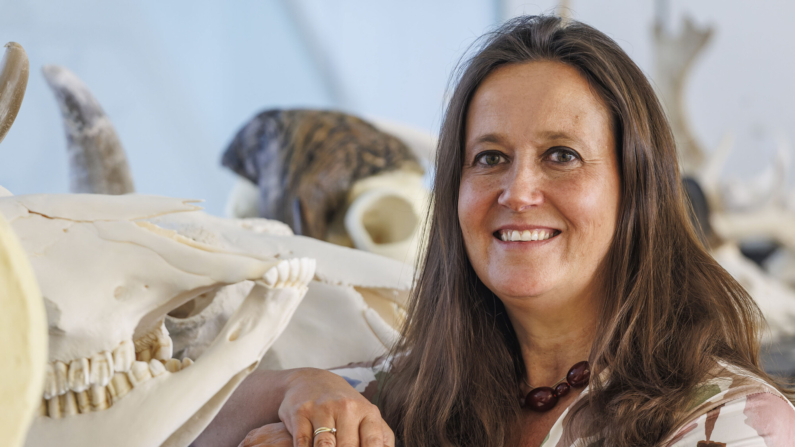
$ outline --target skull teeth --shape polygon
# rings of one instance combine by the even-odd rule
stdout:
[[[135,341],[127,340],[120,343],[112,352],[102,351],[87,358],[75,359],[68,363],[57,361],[49,362],[45,371],[45,384],[40,415],[58,418],[108,409],[135,388],[152,378],[168,373],[176,373],[194,363],[189,357],[182,360],[171,358],[173,351],[173,343],[162,323],[159,327]]]
[[[263,276],[263,281],[266,286],[273,288],[298,287],[306,287],[314,276],[316,265],[316,260],[309,258],[299,258],[281,261],[275,266],[268,270]]]

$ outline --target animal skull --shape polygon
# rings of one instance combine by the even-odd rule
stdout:
[[[0,197],[0,212],[18,235],[35,271],[48,313],[50,348],[41,412],[28,435],[27,445],[134,446],[144,445],[185,446],[207,425],[240,381],[256,367],[261,357],[284,329],[301,300],[314,273],[315,261],[308,258],[279,259],[243,251],[225,250],[198,242],[152,223],[150,219],[176,213],[187,213],[199,209],[189,201],[151,196],[53,195]],[[253,282],[250,293],[198,361],[171,359],[172,343],[162,323],[166,313],[204,292],[248,280]]]

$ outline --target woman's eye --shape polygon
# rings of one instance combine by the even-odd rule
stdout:
[[[505,158],[501,155],[497,153],[486,153],[479,156],[477,161],[481,164],[489,166],[494,166],[504,162]]]
[[[558,163],[569,163],[578,159],[578,155],[572,151],[567,149],[560,148],[554,150],[550,153],[550,157],[551,161]]]

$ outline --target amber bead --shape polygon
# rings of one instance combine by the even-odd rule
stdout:
[[[561,382],[554,387],[554,391],[557,397],[561,398],[567,395],[570,390],[570,385],[566,382]]]
[[[567,381],[570,386],[575,388],[579,388],[584,386],[589,383],[590,375],[590,367],[588,361],[583,361],[576,364],[568,371],[567,376]]]
[[[558,398],[552,388],[548,387],[539,387],[530,391],[527,395],[525,401],[525,406],[535,411],[544,412],[550,410],[557,404]]]

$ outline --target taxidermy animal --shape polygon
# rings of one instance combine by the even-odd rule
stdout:
[[[43,66],[42,73],[54,93],[62,114],[67,140],[67,148],[70,167],[70,191],[74,193],[90,193],[115,195],[135,192],[125,152],[110,120],[89,90],[77,76],[65,68],[54,65]]]
[[[259,216],[286,222],[295,233],[329,241],[329,233],[335,226],[341,228],[349,191],[358,180],[391,171],[402,170],[423,173],[420,164],[413,152],[400,140],[379,130],[364,120],[341,112],[314,110],[284,110],[276,109],[263,112],[256,116],[239,131],[223,155],[222,164],[259,187]]]

